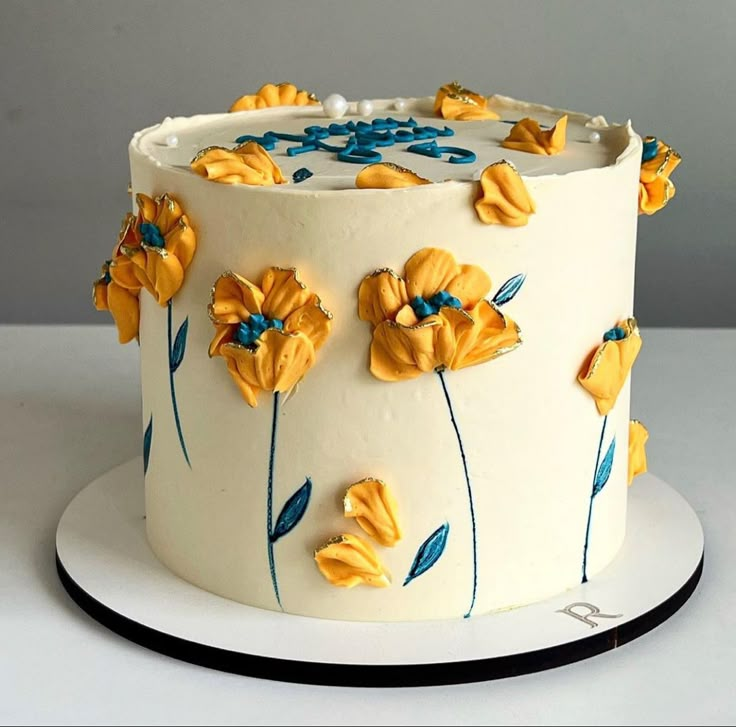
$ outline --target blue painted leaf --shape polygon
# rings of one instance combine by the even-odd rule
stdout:
[[[427,538],[422,544],[418,550],[408,574],[403,584],[404,586],[408,585],[411,581],[424,573],[436,563],[443,553],[445,548],[449,531],[449,523],[444,523]]]
[[[143,442],[143,454],[144,476],[147,472],[149,461],[153,431],[153,418],[151,414],[147,427],[144,433]]]
[[[303,485],[288,499],[279,515],[275,526],[270,538],[271,542],[273,543],[294,529],[304,515],[307,509],[311,495],[312,485],[311,479],[307,477]]]
[[[593,495],[597,495],[603,488],[608,481],[610,476],[614,457],[616,441],[614,437],[597,471],[594,484]]]
[[[507,280],[500,288],[494,297],[492,302],[499,306],[503,305],[514,298],[521,288],[525,280],[525,274],[520,273]]]
[[[183,360],[185,352],[188,329],[188,316],[181,325],[176,335],[171,353],[170,354],[170,368],[171,372],[175,372],[179,367]]]

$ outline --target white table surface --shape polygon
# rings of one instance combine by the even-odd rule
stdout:
[[[212,671],[168,658],[127,641],[93,621],[72,602],[58,581],[53,560],[56,523],[73,495],[104,471],[139,454],[141,438],[137,346],[118,347],[112,326],[0,327],[0,704],[0,724],[449,724],[732,724],[736,718],[736,481],[733,462],[736,445],[736,330],[651,329],[643,331],[644,347],[634,370],[632,413],[650,428],[649,468],[686,497],[702,519],[706,541],[705,571],[698,589],[682,610],[655,630],[617,650],[550,671],[491,682],[445,687],[373,690],[306,686],[272,682]]]

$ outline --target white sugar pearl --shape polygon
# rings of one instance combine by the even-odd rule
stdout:
[[[590,133],[589,137],[589,141],[592,143],[596,143],[600,142],[601,138],[600,132],[594,131]]]
[[[328,117],[334,119],[341,118],[346,113],[348,106],[346,99],[342,95],[336,94],[331,94],[323,101],[323,110]]]
[[[373,112],[374,108],[373,101],[365,99],[358,102],[357,107],[358,114],[364,117],[370,116]]]
[[[165,141],[166,145],[170,147],[177,147],[179,143],[178,137],[174,134],[170,134],[166,136]]]
[[[396,98],[393,105],[395,110],[399,112],[405,112],[407,108],[408,104],[407,100],[403,98]]]

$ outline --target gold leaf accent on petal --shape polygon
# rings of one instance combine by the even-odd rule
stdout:
[[[498,114],[487,108],[488,99],[484,96],[462,87],[459,83],[455,81],[440,88],[435,96],[434,109],[435,114],[445,119],[461,121],[492,120],[500,118]]]

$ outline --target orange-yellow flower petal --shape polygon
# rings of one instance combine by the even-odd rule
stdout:
[[[566,129],[568,117],[564,114],[550,130],[543,131],[537,121],[528,117],[521,120],[514,125],[506,138],[501,145],[505,148],[536,154],[549,155],[555,155],[564,150],[566,142]]]
[[[148,217],[148,204],[151,200],[146,197],[147,202],[142,206],[142,201],[145,195],[139,194],[136,197],[139,207],[139,223],[146,222],[150,222],[157,226],[164,236],[175,230],[183,215],[182,209],[176,199],[167,194],[162,195],[153,200],[154,204],[153,214]]]
[[[140,246],[141,240],[140,236],[137,232],[136,221],[136,216],[129,212],[124,218],[118,236],[118,240],[113,252],[113,260],[123,255],[127,255],[130,250],[134,250]]]
[[[431,184],[431,181],[420,176],[408,169],[392,163],[381,162],[367,166],[358,173],[355,183],[357,188],[388,189],[403,188]]]
[[[221,347],[220,353],[225,358],[228,371],[239,390],[242,396],[248,405],[253,408],[257,406],[257,398],[261,389],[247,382],[241,374],[238,365],[238,359],[233,355],[226,355]]]
[[[125,255],[117,255],[110,263],[107,271],[114,282],[121,287],[129,290],[137,295],[142,286],[136,274],[136,267],[130,258]]]
[[[138,207],[138,221],[145,221],[153,224],[158,215],[158,206],[155,200],[147,195],[140,193],[136,194],[136,203]],[[136,225],[136,230],[138,229]]]
[[[629,426],[628,468],[628,484],[631,485],[634,478],[640,474],[647,472],[647,463],[645,446],[649,437],[649,433],[645,426],[637,420],[631,420]]]
[[[482,300],[467,314],[472,321],[472,326],[462,325],[465,321],[458,316],[463,312],[450,309],[443,309],[440,314],[450,322],[456,337],[456,343],[451,361],[447,364],[449,368],[455,370],[484,363],[509,352],[518,347],[522,342],[520,329],[515,322],[503,314],[495,304],[486,300]]]
[[[457,80],[440,87],[436,94],[434,104],[434,113],[439,114],[443,100],[448,96],[464,96],[473,101],[476,105],[481,106],[487,101],[486,97],[463,87]]]
[[[406,304],[398,311],[395,317],[395,322],[403,326],[415,326],[419,324],[420,320],[413,308],[410,304]]]
[[[298,383],[315,361],[315,352],[313,344],[307,336],[301,333],[289,333],[271,328],[261,335],[256,345],[249,347],[234,343],[222,344],[219,349],[221,355],[226,358],[231,374],[235,371],[242,381],[250,387],[260,390],[286,392]],[[230,364],[230,360],[234,361],[234,371]],[[251,406],[256,405],[248,401]]]
[[[251,314],[261,314],[264,299],[264,295],[260,288],[241,276],[231,271],[227,271],[219,277],[212,288],[210,302],[208,309],[211,320],[218,324],[236,324],[247,321]]]
[[[410,301],[419,296],[428,298],[440,291],[446,290],[448,286],[462,272],[454,257],[449,251],[437,248],[428,247],[420,250],[412,255],[405,265],[405,277],[408,297]]]
[[[491,120],[500,118],[498,114],[486,108],[488,101],[486,97],[464,88],[456,81],[441,87],[436,94],[434,105],[435,114],[449,120],[469,121],[478,120]]]
[[[255,110],[263,108],[287,105],[293,105],[300,106],[318,104],[315,95],[303,90],[298,90],[295,85],[288,83],[282,83],[277,85],[269,84],[262,86],[256,94],[244,95],[237,99],[230,108],[230,112],[249,110]]]
[[[112,282],[107,287],[107,302],[109,310],[116,324],[118,330],[119,342],[123,344],[139,337],[140,306],[138,296]]]
[[[262,307],[263,314],[269,318],[284,320],[292,313],[306,304],[311,300],[312,294],[308,288],[298,277],[295,269],[271,267],[265,273],[262,280],[261,288],[265,297]]]
[[[145,288],[163,307],[177,293],[183,283],[185,271],[191,263],[196,250],[196,235],[177,200],[166,193],[153,199],[145,194],[136,194],[136,200],[139,211],[134,221],[127,215],[120,234],[118,248],[132,264],[132,271],[140,286]],[[111,273],[115,281],[124,286],[130,286],[123,276],[130,276],[131,271],[124,268],[121,256],[115,259]],[[151,225],[155,227],[162,246],[149,244],[142,230],[144,225]]]
[[[228,184],[243,184],[255,186],[268,186],[287,183],[279,167],[266,150],[253,140],[231,150],[215,146],[206,148],[200,151],[191,162],[190,166],[193,171],[211,181]]]
[[[479,218],[484,224],[501,224],[512,227],[527,225],[529,216],[535,212],[535,205],[521,177],[512,163],[502,160],[486,167],[480,177],[481,195],[474,205]]]
[[[671,174],[681,161],[681,157],[677,152],[662,141],[656,140],[657,152],[653,158],[642,162],[640,173],[639,200],[639,210],[640,214],[652,215],[664,207],[675,194],[675,186],[669,178]],[[655,142],[654,137],[646,137],[645,144]]]
[[[329,541],[315,551],[314,558],[321,573],[332,585],[349,588],[362,584],[375,587],[388,587],[390,583],[386,572],[378,557],[370,543],[360,537],[350,534],[343,534]]]
[[[472,328],[474,323],[470,313],[463,310],[449,307],[443,307],[438,315],[441,324],[437,331],[437,336],[435,346],[435,352],[438,367],[446,368],[451,367],[457,351],[458,343]]]
[[[143,245],[139,252],[129,257],[135,265],[135,273],[141,285],[149,291],[161,306],[165,306],[181,287],[184,277],[184,270],[178,258],[174,255],[167,252],[165,248]]]
[[[124,344],[138,337],[139,331],[139,286],[130,290],[117,284],[110,274],[112,261],[103,264],[100,278],[93,284],[93,302],[97,310],[105,310],[110,312],[116,325],[118,332],[119,342]]]
[[[478,266],[465,264],[459,266],[459,273],[448,283],[446,288],[447,292],[456,297],[461,301],[463,308],[467,310],[476,306],[478,302],[486,296],[490,291],[492,285],[492,281],[486,272]]]
[[[196,249],[196,237],[194,232],[190,225],[186,215],[182,215],[179,219],[165,235],[165,249],[179,260],[184,270],[188,268],[194,256]]]
[[[580,384],[594,397],[597,408],[601,415],[607,415],[614,406],[619,393],[622,389],[641,347],[641,341],[636,320],[631,318],[617,323],[617,327],[623,331],[623,337],[619,340],[608,340],[603,342],[589,357],[578,377]]]
[[[386,381],[399,381],[415,378],[422,374],[433,370],[442,363],[437,357],[437,342],[444,322],[439,316],[430,316],[415,326],[405,326],[392,321],[383,321],[374,329],[370,350],[370,371],[376,378]]]
[[[316,352],[324,344],[331,330],[332,314],[323,307],[318,297],[313,295],[312,300],[289,314],[284,321],[284,331],[289,332],[300,332],[309,338]]]
[[[402,535],[398,520],[398,505],[389,487],[381,481],[373,478],[367,478],[350,486],[343,499],[345,517],[355,518],[357,523],[366,533],[380,544],[387,547],[393,547],[401,539]]]
[[[222,324],[215,323],[215,334],[209,346],[208,353],[210,357],[221,355],[221,348],[224,344],[233,342],[236,325]]]
[[[104,275],[93,283],[93,304],[97,311],[109,311],[108,297],[107,292],[109,282],[105,280]]]
[[[497,113],[483,106],[479,106],[475,102],[464,97],[456,97],[449,94],[442,102],[440,110],[440,116],[446,120],[467,121],[490,120],[495,120],[500,118]]]
[[[363,279],[360,285],[358,295],[358,313],[361,320],[369,321],[375,326],[385,320],[393,320],[400,309],[409,302],[406,285],[402,278],[388,268],[377,271]]]

